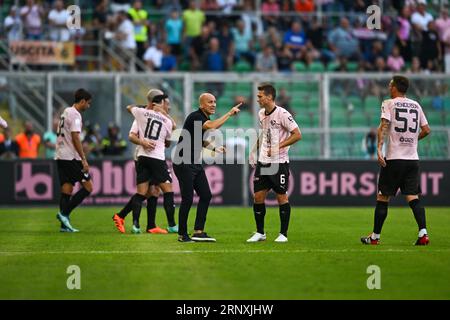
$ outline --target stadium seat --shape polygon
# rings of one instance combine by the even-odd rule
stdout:
[[[243,111],[239,113],[237,117],[238,121],[238,126],[241,128],[252,128],[255,126],[254,119],[253,115],[249,112],[247,111]]]
[[[249,72],[253,71],[252,67],[248,62],[244,61],[238,61],[233,67],[233,71],[238,72]]]
[[[307,69],[304,63],[300,62],[294,62],[294,67],[295,71],[300,72],[306,72],[307,70]]]
[[[308,69],[306,69],[310,72],[318,73],[326,71],[324,66],[323,63],[319,62],[314,62],[310,64]]]

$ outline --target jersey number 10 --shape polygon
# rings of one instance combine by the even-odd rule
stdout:
[[[144,137],[148,139],[158,140],[161,132],[162,127],[162,123],[160,121],[149,118],[147,122],[147,125],[144,133]],[[156,131],[155,133],[153,132]]]

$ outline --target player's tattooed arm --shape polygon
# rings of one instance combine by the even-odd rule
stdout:
[[[391,122],[386,119],[382,118],[379,126],[378,129],[377,135],[378,139],[377,146],[378,160],[379,164],[383,167],[387,166],[386,165],[385,159],[384,159],[382,150],[383,148],[384,142],[387,136],[390,123]]]
[[[430,125],[424,125],[426,126],[421,126],[421,130],[418,137],[418,140],[420,140],[424,138],[430,134],[431,130],[429,126]]]

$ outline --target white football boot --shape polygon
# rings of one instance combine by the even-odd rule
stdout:
[[[266,239],[266,234],[262,234],[257,232],[255,232],[252,237],[247,240],[248,243],[258,242],[261,241],[265,241]]]

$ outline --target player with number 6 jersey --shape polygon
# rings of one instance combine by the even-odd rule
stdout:
[[[290,176],[288,152],[290,146],[301,139],[301,133],[297,124],[290,113],[283,108],[275,104],[276,90],[272,84],[261,84],[258,88],[258,102],[261,108],[259,115],[260,124],[262,128],[262,133],[254,149],[260,149],[258,156],[254,156],[254,150],[251,152],[250,159],[252,166],[256,165],[253,183],[254,189],[254,204],[253,209],[257,230],[247,242],[257,242],[266,240],[266,235],[264,231],[264,221],[266,212],[265,201],[267,194],[271,189],[276,193],[276,197],[279,205],[280,223],[280,233],[274,242],[288,242],[287,234],[291,209],[288,198],[289,174]]]

